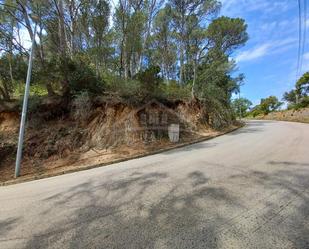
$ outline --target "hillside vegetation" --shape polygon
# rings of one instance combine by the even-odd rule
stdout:
[[[0,170],[12,172],[16,148],[21,105],[24,92],[30,45],[25,40],[34,38],[34,53],[24,152],[24,163],[41,172],[43,162],[57,158],[65,158],[74,152],[89,151],[93,149],[103,149],[108,150],[132,145],[128,138],[133,136],[138,143],[146,144],[167,141],[167,129],[169,123],[180,123],[182,140],[198,137],[203,133],[226,128],[233,124],[235,117],[231,105],[231,96],[239,91],[239,86],[244,79],[244,74],[235,75],[236,63],[230,57],[234,51],[245,44],[248,39],[247,26],[243,19],[219,16],[221,5],[220,1],[214,0],[190,1],[135,1],[119,0],[113,8],[109,1],[58,0],[24,1],[15,0],[0,2]],[[165,132],[154,131],[151,119],[162,120],[164,115],[168,123],[159,128]],[[114,137],[111,129],[117,130],[118,138]],[[142,134],[131,130],[143,130]],[[114,128],[115,122],[120,127]]]
[[[0,39],[1,43],[0,72],[0,97],[5,100],[17,98],[23,95],[27,66],[28,52],[21,37],[21,31],[31,38],[36,36],[34,61],[31,88],[32,104],[36,96],[63,96],[68,102],[84,92],[94,95],[117,95],[135,102],[140,102],[146,99],[187,99],[196,98],[212,106],[216,105],[224,109],[229,107],[231,94],[237,90],[238,83],[243,79],[242,75],[233,78],[230,74],[235,67],[235,63],[228,58],[232,52],[248,40],[245,21],[238,18],[218,17],[221,5],[217,0],[189,1],[131,1],[123,0],[118,2],[113,13],[110,3],[104,0],[96,1],[57,1],[43,0],[39,4],[35,1],[15,1],[0,4]]]

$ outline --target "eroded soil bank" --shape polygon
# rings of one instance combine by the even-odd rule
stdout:
[[[23,159],[21,175],[21,179],[30,179],[39,178],[106,164],[157,152],[163,149],[171,148],[218,135],[242,125],[234,122],[231,118],[214,112],[210,112],[198,102],[168,101],[162,102],[155,100],[146,101],[142,104],[137,105],[97,98],[90,101],[78,103],[71,102],[66,109],[62,100],[57,98],[42,101],[29,111],[23,154]],[[14,167],[20,116],[19,108],[12,104],[0,107],[0,182],[12,181],[14,174]],[[168,131],[170,124],[179,124],[180,133],[178,143],[170,142]]]

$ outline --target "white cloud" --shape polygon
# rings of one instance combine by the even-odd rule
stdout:
[[[235,58],[236,62],[240,62],[249,61],[255,60],[265,56],[281,53],[282,53],[291,48],[297,45],[296,40],[295,38],[285,38],[287,39],[280,40],[276,40],[262,44],[251,49],[246,50],[239,53]]]
[[[265,13],[265,14],[279,10],[282,12],[288,10],[291,5],[291,1],[287,0],[276,0],[272,1],[268,0],[221,0],[222,4],[222,13],[225,15],[238,15],[243,13],[246,12],[246,13],[254,11],[260,11]]]
[[[255,47],[255,48],[244,51],[237,55],[235,59],[236,61],[237,62],[248,61],[257,59],[266,55],[269,50],[270,46],[271,48],[270,44],[262,44],[262,45]]]

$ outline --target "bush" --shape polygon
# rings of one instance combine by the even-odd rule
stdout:
[[[95,94],[99,94],[103,92],[104,88],[104,82],[101,78],[96,75],[94,67],[86,56],[82,55],[78,55],[73,58],[59,58],[53,57],[50,61],[46,62],[46,69],[42,74],[42,79],[39,80],[43,82],[47,78],[51,81],[53,85],[58,85],[62,86],[62,92],[66,94],[66,89],[63,87],[68,87],[72,95],[75,95],[81,92],[87,91],[87,92]]]
[[[211,98],[203,100],[203,103],[205,107],[208,114],[208,122],[211,127],[217,129],[221,129],[230,125],[235,119],[232,110],[216,98]]]
[[[141,88],[142,94],[146,97],[156,97],[159,93],[160,89],[159,87],[163,80],[162,79],[160,75],[159,75],[161,70],[159,66],[151,66],[146,69],[136,74],[134,78],[138,80],[141,84]]]
[[[90,63],[83,59],[83,57],[78,57],[70,61],[67,64],[67,78],[69,82],[69,87],[72,94],[76,94],[81,92],[86,91],[90,93],[99,94],[103,92],[104,88],[104,84],[103,80],[96,76],[94,71],[91,67]],[[62,62],[62,66],[63,64],[65,62]]]
[[[29,95],[32,96],[43,96],[47,95],[47,91],[45,86],[38,84],[31,84],[30,87]],[[22,84],[18,84],[20,85],[14,87],[14,89],[13,96],[19,98],[23,96],[24,95],[25,87],[25,82],[22,82]]]
[[[126,98],[130,98],[132,97],[137,98],[141,98],[142,96],[141,83],[137,80],[132,80],[130,79],[126,80],[120,77],[110,75],[106,74],[104,77],[104,81],[106,82],[106,91],[114,94],[114,93],[122,97]]]
[[[302,98],[298,104],[293,104],[290,108],[290,109],[294,109],[298,110],[297,109],[309,107],[309,96],[304,96],[306,97],[302,97]]]
[[[159,74],[160,72],[160,68],[156,66],[151,66],[143,71],[142,71],[135,75],[134,79],[128,79],[126,80],[118,76],[115,76],[106,72],[104,73],[102,77],[105,83],[105,91],[112,94],[116,94],[122,97],[133,100],[140,101],[146,98],[168,99],[175,100],[182,100],[191,98],[191,85],[180,86],[176,81],[170,81],[167,83],[164,82]]]
[[[269,96],[268,98],[262,99],[261,100],[259,107],[259,109],[264,113],[262,114],[267,114],[274,111],[278,110],[283,103],[278,100],[277,97],[273,96]]]
[[[303,97],[303,99],[301,101],[302,108],[303,107],[309,107],[309,96],[307,96]]]
[[[90,97],[88,92],[86,91],[80,93],[74,97],[72,104],[73,109],[72,114],[73,112],[73,117],[75,120],[79,120],[86,121],[89,117],[91,113],[92,105]]]
[[[264,112],[258,108],[256,108],[252,110],[248,115],[252,115],[253,117],[257,117],[257,116],[265,114],[264,113]]]
[[[168,99],[175,100],[185,100],[185,99],[189,100],[191,97],[191,86],[189,85],[182,86],[180,85],[175,81],[172,81],[167,84],[163,83],[160,86],[161,97]]]

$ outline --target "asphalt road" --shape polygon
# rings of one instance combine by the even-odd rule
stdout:
[[[271,248],[309,248],[309,124],[268,121],[251,121],[247,126],[235,132],[204,142],[172,151],[95,169],[0,188],[0,248],[133,248]]]

